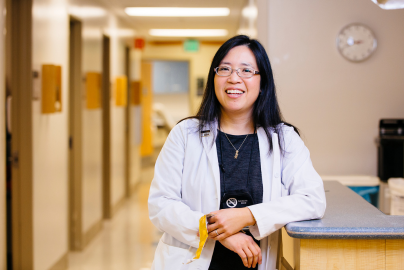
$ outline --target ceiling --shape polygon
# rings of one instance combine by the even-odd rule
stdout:
[[[170,37],[153,37],[148,34],[149,29],[157,28],[158,29],[227,29],[229,33],[228,36],[222,37],[202,37],[197,39],[204,40],[225,40],[235,35],[240,25],[241,10],[247,4],[247,0],[175,0],[171,1],[163,0],[151,0],[147,1],[141,0],[115,0],[111,1],[108,1],[108,6],[114,9],[115,12],[136,30],[137,36],[141,36],[150,41],[180,40],[186,38]],[[230,15],[225,17],[132,17],[127,15],[123,10],[127,7],[228,7],[230,10]]]

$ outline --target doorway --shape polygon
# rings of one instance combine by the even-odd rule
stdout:
[[[11,65],[11,40],[10,36],[11,32],[11,16],[6,16],[5,21],[3,21],[5,24],[6,34],[4,35],[5,55],[4,53],[5,73],[5,80],[2,86],[5,87],[6,108],[5,123],[6,121],[5,135],[6,159],[5,161],[6,171],[6,225],[5,223],[6,229],[6,270],[13,270],[12,255],[12,207],[12,147],[11,124],[11,109],[12,95],[10,87]],[[6,5],[5,9],[9,12],[11,11],[11,0],[7,0],[5,4]],[[4,265],[2,260],[0,260],[1,265]]]
[[[7,269],[30,269],[34,268],[33,251],[33,181],[32,150],[33,146],[32,139],[32,83],[33,79],[32,64],[32,0],[6,0],[7,15],[6,20],[6,82],[9,104],[8,108],[9,124],[6,136],[8,137],[6,149],[8,160],[6,176],[8,184],[7,217],[7,249],[8,258]]]
[[[167,115],[171,122],[171,126],[183,119],[189,116],[190,110],[189,98],[190,78],[190,65],[188,61],[170,60],[153,60],[152,77],[153,82],[152,86],[153,96],[153,104],[157,103],[162,105]]]
[[[111,170],[110,166],[111,162],[111,129],[110,131],[111,123],[111,105],[110,101],[111,97],[110,69],[110,37],[104,35],[103,38],[102,61],[102,123],[103,144],[102,148],[103,172],[103,219],[109,219],[112,217],[111,194]]]
[[[81,66],[82,38],[81,34],[82,22],[72,17],[70,18],[69,63],[69,137],[69,242],[70,250],[81,250],[83,246],[82,219],[82,105],[81,88],[82,84],[81,75],[82,77]]]

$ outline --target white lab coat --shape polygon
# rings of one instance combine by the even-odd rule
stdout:
[[[198,230],[200,217],[213,211],[219,210],[220,198],[220,175],[215,140],[217,129],[217,123],[213,123],[205,129],[210,131],[210,135],[201,138],[197,128],[199,122],[193,118],[177,124],[170,133],[162,149],[155,166],[155,174],[151,185],[149,197],[149,215],[152,222],[158,229],[164,232],[156,250],[152,268],[156,270],[208,270],[215,245],[215,240],[208,239],[200,258],[188,264],[183,264],[194,256],[199,244]],[[276,264],[279,229],[289,222],[321,218],[324,214],[326,203],[322,179],[313,168],[308,150],[299,136],[292,128],[282,124],[283,136],[282,144],[286,154],[281,157],[278,141],[278,135],[272,131],[273,152],[269,155],[269,146],[267,137],[262,127],[257,130],[259,144],[263,190],[263,203],[254,205],[249,207],[256,220],[257,224],[250,227],[251,234],[259,241],[262,253],[262,262],[258,270],[276,270]]]

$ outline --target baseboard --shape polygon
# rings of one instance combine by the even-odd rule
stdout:
[[[102,224],[103,226],[102,219],[101,219],[98,221],[87,230],[83,235],[83,249],[85,249],[90,242],[95,238],[102,229]]]
[[[112,219],[115,215],[120,209],[124,204],[126,200],[125,194],[121,199],[120,198],[116,204],[112,206],[112,213],[111,217]]]
[[[53,266],[48,269],[50,270],[64,270],[68,269],[68,252],[66,252]]]

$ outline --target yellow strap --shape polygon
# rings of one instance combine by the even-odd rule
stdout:
[[[205,244],[208,237],[207,224],[206,219],[206,215],[205,215],[201,217],[199,221],[199,231],[200,239],[199,246],[196,252],[196,256],[192,260],[199,259],[203,248]]]

